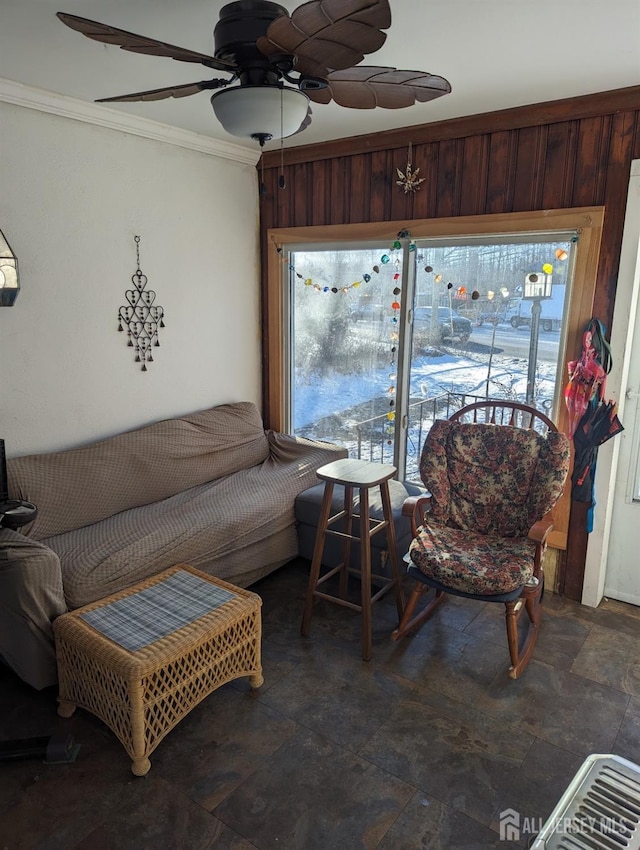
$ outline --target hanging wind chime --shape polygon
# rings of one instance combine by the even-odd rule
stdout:
[[[122,332],[127,331],[127,346],[135,348],[135,362],[142,363],[141,371],[147,371],[147,363],[153,362],[152,347],[159,347],[158,329],[165,327],[163,320],[164,314],[163,307],[155,305],[156,291],[146,289],[148,278],[141,272],[139,247],[140,238],[137,234],[134,238],[136,245],[137,270],[131,278],[134,288],[124,291],[128,304],[120,307],[118,316],[119,320],[118,331]]]

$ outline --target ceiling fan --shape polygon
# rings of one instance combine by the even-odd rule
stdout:
[[[62,12],[57,13],[58,18],[69,27],[96,41],[117,45],[124,50],[193,63],[230,74],[229,79],[214,79],[99,99],[98,102],[148,101],[192,95],[201,91],[220,89],[210,98],[216,117],[231,135],[254,139],[261,145],[273,138],[283,138],[304,130],[311,122],[310,101],[326,104],[333,101],[344,107],[360,109],[379,107],[394,109],[432,100],[452,91],[449,82],[442,77],[419,71],[410,71],[387,67],[359,65],[365,55],[379,50],[387,37],[383,30],[391,26],[391,14],[388,0],[310,0],[289,13],[283,6],[269,0],[238,0],[224,5],[214,29],[214,56],[206,55]]]

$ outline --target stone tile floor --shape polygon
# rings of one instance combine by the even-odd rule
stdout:
[[[82,749],[72,765],[46,765],[34,760],[0,764],[0,850],[47,848],[51,850],[163,850],[167,848],[234,850],[370,850],[441,850],[526,847],[531,829],[544,821],[587,754],[613,752],[640,763],[640,619],[637,608],[605,601],[597,611],[547,593],[541,634],[533,661],[519,681],[510,680],[501,606],[450,598],[417,633],[396,644],[388,638],[396,620],[393,600],[383,600],[374,607],[374,648],[371,662],[360,660],[358,614],[324,602],[316,605],[309,639],[298,634],[309,563],[297,560],[253,587],[263,598],[263,640],[264,686],[253,693],[244,679],[228,684],[208,697],[157,747],[148,777],[134,778],[122,746],[101,722],[81,710],[68,721],[56,716],[55,690],[34,692],[6,670],[0,673],[0,739],[23,738],[70,730]],[[516,843],[499,840],[500,812],[508,808],[519,812],[525,827]]]

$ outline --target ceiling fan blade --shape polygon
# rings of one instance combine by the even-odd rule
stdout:
[[[204,90],[215,89],[227,84],[227,80],[213,80],[162,88],[123,95],[99,99],[95,102],[125,102],[154,101],[169,98],[179,98],[192,95]]]
[[[258,47],[267,57],[278,52],[295,56],[295,70],[307,75],[326,76],[329,71],[349,68],[359,63],[366,54],[379,50],[387,36],[382,30],[390,27],[391,17],[388,0],[311,0],[294,10],[290,17],[282,16],[275,19],[270,25],[266,35],[257,40]]]
[[[445,78],[420,71],[399,70],[394,68],[370,66],[361,66],[334,72],[327,77],[328,88],[306,91],[311,100],[318,103],[329,103],[332,99],[339,105],[350,108],[367,109],[378,107],[392,109],[408,107],[417,102],[427,102],[451,92],[451,85]]]
[[[58,12],[57,16],[64,24],[89,38],[103,43],[116,45],[124,50],[137,53],[171,58],[175,60],[202,64],[208,67],[233,73],[236,69],[235,64],[224,61],[217,58],[142,36],[104,24],[66,13]]]

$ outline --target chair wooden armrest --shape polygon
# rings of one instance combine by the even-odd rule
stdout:
[[[546,547],[547,539],[554,526],[552,518],[548,514],[533,525],[527,534],[528,538],[534,541],[536,546],[534,565],[534,576],[540,580],[542,573],[542,563]]]
[[[540,545],[545,546],[547,538],[554,526],[552,519],[545,517],[534,524],[528,532],[528,538]]]
[[[420,494],[422,495],[409,496],[404,500],[402,508],[402,515],[410,518],[412,538],[418,535],[418,527],[424,523],[424,517],[429,511],[431,500],[431,494]]]

